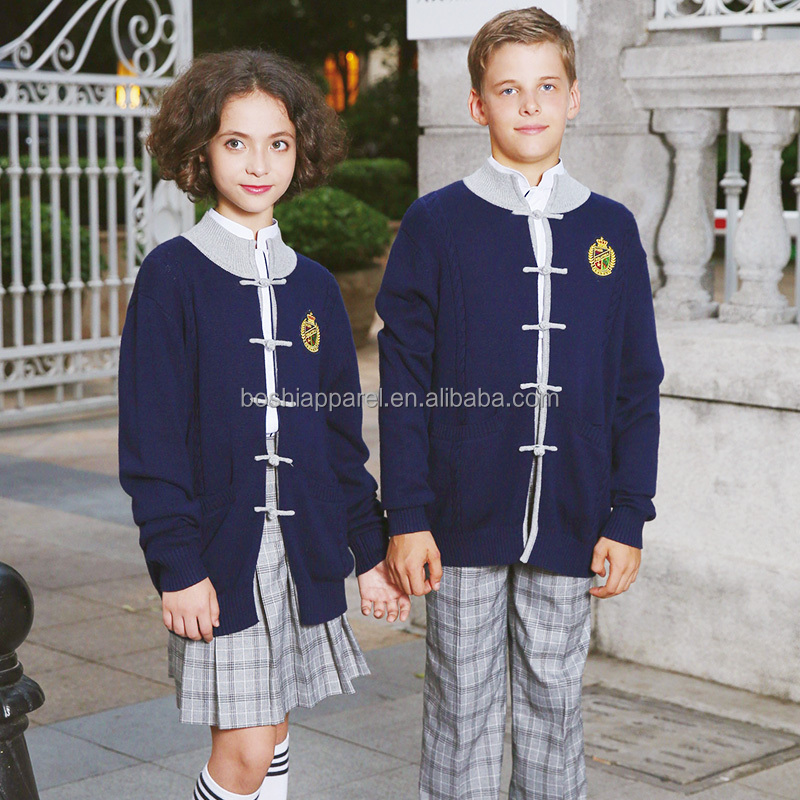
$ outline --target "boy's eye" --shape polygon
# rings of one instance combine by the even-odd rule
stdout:
[[[541,87],[547,91],[554,90],[556,85],[550,84],[544,84],[544,85]]]
[[[516,89],[512,87],[506,87],[508,88],[502,90],[500,94],[508,96],[512,93],[516,91]]]

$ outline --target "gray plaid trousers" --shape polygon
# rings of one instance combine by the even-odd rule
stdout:
[[[506,710],[506,672],[510,666],[512,709],[512,776],[508,800],[586,800],[586,787],[581,710],[581,685],[590,640],[590,578],[565,577],[521,563],[509,566],[445,568],[440,590],[427,595],[427,657],[424,692],[423,741],[419,791],[421,800],[495,800],[499,797]]]

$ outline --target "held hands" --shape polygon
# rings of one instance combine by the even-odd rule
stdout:
[[[213,628],[219,626],[219,609],[216,592],[209,578],[205,579],[180,591],[162,593],[162,613],[165,626],[178,635],[195,640],[202,639],[209,643],[213,638]]]
[[[361,600],[361,610],[363,615],[368,616],[373,612],[376,619],[380,619],[385,613],[387,622],[394,622],[399,618],[401,622],[405,621],[409,614],[411,605],[408,595],[399,589],[390,579],[385,560],[373,568],[357,577]]]
[[[605,598],[614,596],[626,591],[635,580],[638,573],[641,561],[641,549],[629,546],[604,537],[600,537],[594,549],[591,570],[605,578],[606,572],[605,561],[609,561],[610,567],[608,580],[604,586],[591,588],[589,593],[598,598]]]
[[[408,594],[419,596],[439,589],[442,576],[442,570],[440,554],[433,537],[430,531],[421,531],[413,533],[391,536],[386,561],[390,577],[394,584]],[[426,579],[424,566],[428,565],[429,579]]]

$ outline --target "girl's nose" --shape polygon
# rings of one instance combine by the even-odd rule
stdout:
[[[248,173],[259,177],[268,173],[269,169],[267,154],[255,151],[252,155],[246,168]]]

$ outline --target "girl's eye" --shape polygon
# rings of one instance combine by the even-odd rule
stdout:
[[[278,140],[272,143],[272,147],[279,151],[287,150],[289,146],[287,142],[283,140]]]
[[[245,144],[241,140],[235,139],[231,139],[226,142],[226,147],[229,147],[230,149],[239,150],[243,148]]]

